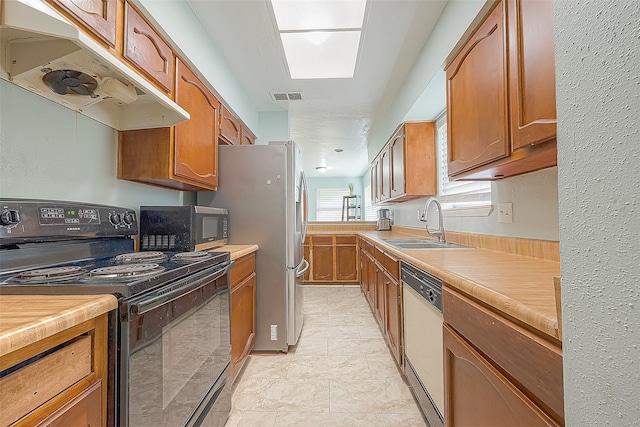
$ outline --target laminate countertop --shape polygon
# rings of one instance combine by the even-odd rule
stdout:
[[[0,357],[69,328],[113,310],[118,306],[117,299],[112,295],[0,295]]]
[[[537,258],[478,248],[404,250],[385,243],[383,239],[417,237],[392,231],[382,232],[359,232],[358,234],[387,252],[441,279],[449,286],[483,303],[497,311],[556,340],[561,341],[561,337],[558,331],[554,278],[560,275],[560,263]]]
[[[227,251],[230,252],[231,260],[235,260],[247,255],[251,254],[259,249],[258,245],[252,244],[245,245],[227,245],[213,249],[212,252],[223,252]]]

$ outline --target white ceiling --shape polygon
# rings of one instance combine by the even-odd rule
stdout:
[[[361,176],[368,167],[367,143],[370,130],[389,108],[421,51],[447,0],[368,0],[361,46],[354,79],[292,80],[289,75],[279,35],[269,0],[186,0],[217,46],[259,112],[289,110],[290,138],[296,141],[301,148],[306,176]],[[302,91],[303,101],[274,101],[271,93]],[[321,175],[314,170],[318,166],[327,166],[327,172]],[[343,149],[340,154],[334,149]]]

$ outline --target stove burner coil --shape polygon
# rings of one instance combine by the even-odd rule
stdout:
[[[151,251],[147,252],[134,252],[117,255],[113,260],[114,263],[122,264],[139,263],[143,262],[146,263],[155,263],[164,261],[167,257],[163,252],[157,251]]]
[[[101,279],[107,279],[136,278],[154,275],[163,272],[165,268],[155,263],[146,263],[142,264],[126,264],[100,268],[89,271],[89,276]]]
[[[185,263],[189,263],[204,260],[209,258],[212,256],[209,252],[203,251],[194,251],[190,252],[184,252],[178,253],[171,257],[171,262]]]
[[[13,277],[12,280],[23,283],[41,283],[62,281],[65,280],[82,275],[85,271],[83,268],[75,266],[70,266],[66,267],[56,267],[33,270],[22,272]]]

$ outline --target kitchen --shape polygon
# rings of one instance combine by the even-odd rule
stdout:
[[[637,59],[626,55],[637,47],[638,6],[634,2],[594,3],[556,2],[556,75],[557,75],[558,167],[556,213],[553,208],[553,196],[539,190],[554,186],[553,170],[515,179],[513,186],[526,192],[518,194],[517,212],[542,212],[558,225],[550,226],[551,236],[534,233],[536,238],[560,240],[564,315],[565,414],[568,425],[631,424],[638,418],[637,361],[637,206],[638,158],[629,145],[637,139],[638,118],[625,112],[637,110]],[[168,205],[194,204],[195,195],[115,179],[117,162],[117,131],[25,92],[4,81],[1,82],[2,197],[63,199],[136,207],[141,205]],[[280,123],[269,128],[276,131],[260,133],[260,140],[289,139],[285,115],[280,113],[247,113],[241,116],[252,128],[261,129],[256,123],[268,117],[271,123]],[[406,223],[402,214],[395,217],[396,224],[417,226],[414,206],[407,207]],[[164,27],[165,22],[183,14],[181,10],[167,11],[167,17],[156,16]],[[390,132],[378,137],[378,146],[372,147],[373,156]],[[551,209],[539,207],[538,196],[545,194],[543,203],[551,204]],[[456,229],[456,220],[445,220],[446,229]],[[486,232],[483,224],[474,224],[472,232]],[[602,85],[601,75],[610,76],[610,82]],[[613,26],[625,29],[618,34],[609,29]],[[605,169],[608,173],[601,176],[591,176]],[[468,2],[449,2],[462,7]],[[395,113],[401,120],[405,111]],[[167,32],[174,24],[166,22]]]

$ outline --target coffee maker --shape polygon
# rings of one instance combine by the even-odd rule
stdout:
[[[390,210],[388,209],[379,209],[377,213],[378,218],[377,221],[377,231],[387,231],[391,230]]]

